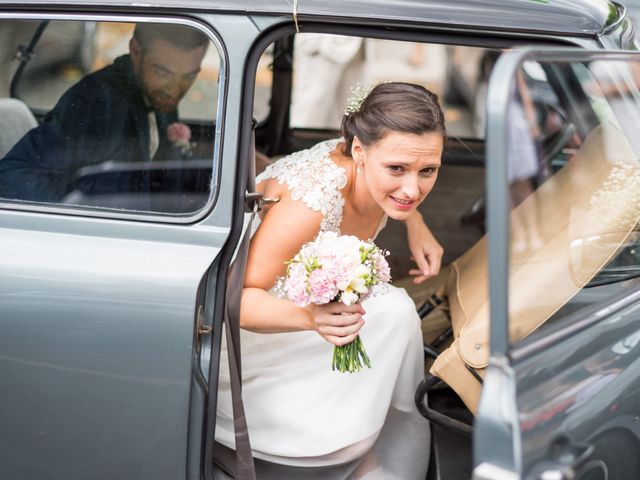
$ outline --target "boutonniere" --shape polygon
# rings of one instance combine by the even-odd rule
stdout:
[[[185,156],[192,156],[192,149],[195,145],[195,143],[191,142],[191,131],[188,125],[180,122],[174,122],[167,127],[167,134],[168,140],[172,143],[173,147],[180,151],[181,154]]]

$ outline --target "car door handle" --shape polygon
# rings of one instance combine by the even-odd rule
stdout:
[[[276,203],[280,201],[280,197],[270,198],[266,198],[262,193],[258,192],[248,192],[245,197],[246,208],[248,212],[254,211],[259,211],[266,205]]]
[[[546,457],[535,464],[528,475],[526,476],[527,480],[572,480],[576,479],[579,471],[586,465],[594,450],[592,445],[586,444],[572,443],[569,438],[564,435],[555,439],[549,447],[549,451]]]

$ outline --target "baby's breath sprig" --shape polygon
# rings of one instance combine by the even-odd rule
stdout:
[[[371,91],[375,85],[364,86],[358,83],[350,88],[350,96],[348,100],[344,111],[344,115],[348,115],[352,113],[358,112],[361,108],[362,104]]]

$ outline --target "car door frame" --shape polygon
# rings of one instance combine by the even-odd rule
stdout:
[[[329,23],[332,19],[319,17],[311,19],[300,20],[297,26],[288,19],[253,14],[250,18],[263,33],[255,41],[247,57],[243,83],[244,100],[242,104],[242,117],[240,121],[240,151],[234,198],[234,221],[230,243],[235,245],[240,238],[246,221],[245,207],[246,201],[246,186],[252,175],[249,168],[242,159],[248,159],[253,99],[257,66],[262,52],[275,41],[290,35],[309,32],[339,34],[400,41],[413,41],[427,43],[451,44],[484,47],[509,47],[534,43],[546,45],[564,43],[578,47],[592,44],[598,39],[575,37],[560,38],[544,33],[518,32],[514,33],[502,32],[491,32],[493,37],[489,39],[481,35],[488,32],[481,29],[472,29],[466,32],[441,32],[438,27],[425,26],[424,31],[415,29],[385,31],[378,25],[361,20],[341,24]],[[210,396],[207,417],[207,430],[205,451],[208,459],[212,458],[213,444],[215,433],[215,399]],[[210,369],[210,385],[217,385],[217,369],[219,365],[219,345],[214,345],[216,353],[212,358]],[[224,276],[227,270],[222,266],[217,282],[218,288],[216,307],[222,306]],[[221,327],[221,316],[216,312],[214,328],[214,337],[220,337]],[[282,141],[283,135],[277,135],[277,142],[283,149],[274,153],[287,153],[292,146]],[[260,123],[263,128],[268,129],[272,116],[270,111],[265,121]],[[289,130],[286,136],[290,137],[292,133],[287,122],[285,128]],[[231,259],[231,253],[227,252],[224,263]],[[280,83],[274,78],[272,89]],[[204,465],[212,463],[207,460]]]

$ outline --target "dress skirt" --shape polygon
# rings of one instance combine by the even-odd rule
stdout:
[[[413,302],[403,289],[385,285],[375,288],[373,294],[363,302],[365,323],[360,334],[371,362],[371,369],[349,374],[330,370],[333,346],[313,331],[272,334],[261,334],[241,330],[243,399],[252,449],[257,462],[258,474],[261,464],[265,473],[257,478],[294,478],[317,471],[321,478],[381,478],[424,479],[429,458],[429,424],[418,413],[414,404],[415,388],[425,374],[420,321]],[[223,339],[217,413],[216,440],[232,449],[235,443],[226,345]]]

